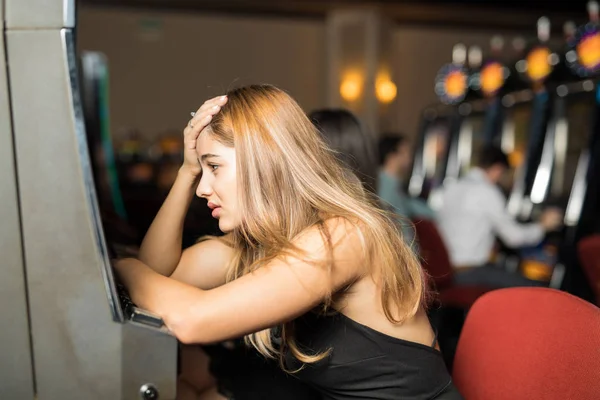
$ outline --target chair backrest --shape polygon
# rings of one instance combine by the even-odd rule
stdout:
[[[578,244],[578,253],[580,262],[594,292],[596,300],[596,304],[600,306],[600,235],[592,235],[594,236],[587,237],[581,240]]]
[[[453,279],[453,272],[448,250],[434,222],[424,219],[415,219],[413,221],[422,259],[423,267],[433,279],[437,290],[443,289],[452,285]]]
[[[510,288],[490,292],[481,297],[472,307],[465,322],[458,345],[453,368],[454,381],[459,390],[467,400],[519,400],[542,399],[546,400],[591,399],[600,399],[600,309],[594,305],[574,296],[554,289],[542,288]]]

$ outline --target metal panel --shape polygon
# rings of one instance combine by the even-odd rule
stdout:
[[[13,148],[12,131],[5,59],[4,29],[0,35],[0,231],[0,254],[2,258],[0,264],[0,314],[3,320],[0,332],[0,399],[33,399],[34,390],[26,293],[18,202],[18,195]],[[0,26],[3,25],[2,11],[4,3],[0,0]]]
[[[175,389],[177,358],[176,342],[173,337],[134,323],[127,323],[123,325],[123,349],[122,370],[123,376],[122,399],[133,399],[138,398],[141,386],[149,383],[156,387],[160,395],[159,399],[175,399],[176,394]]]
[[[31,29],[35,28],[39,29],[60,28],[75,28],[75,0],[5,0],[6,4],[6,24],[8,29]]]
[[[71,30],[58,30],[14,30],[7,33],[9,67],[20,194],[24,246],[27,263],[27,273],[37,395],[40,400],[53,399],[130,399],[142,380],[160,385],[161,399],[174,398],[176,340],[147,329],[113,322],[102,273],[103,256],[94,206],[94,195],[77,80],[75,54]],[[138,329],[133,335],[129,329]]]

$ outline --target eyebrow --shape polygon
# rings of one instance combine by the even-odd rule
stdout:
[[[200,157],[201,161],[203,161],[208,158],[219,157],[219,156],[214,154],[208,153],[204,154]]]

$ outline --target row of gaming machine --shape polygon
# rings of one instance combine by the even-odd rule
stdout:
[[[507,195],[508,212],[521,222],[532,221],[546,206],[558,206],[565,211],[563,231],[547,236],[543,244],[534,249],[512,252],[504,247],[496,256],[510,269],[519,269],[528,277],[549,282],[553,286],[587,297],[589,288],[577,262],[576,245],[579,239],[600,230],[600,86],[597,79],[600,74],[600,25],[598,17],[598,2],[589,2],[589,21],[577,28],[572,22],[565,25],[565,41],[555,48],[550,43],[550,25],[547,18],[539,18],[537,40],[528,46],[521,40],[514,40],[512,60],[507,60],[502,51],[502,38],[493,37],[490,56],[483,61],[481,49],[456,45],[453,52],[453,62],[443,67],[436,78],[435,88],[441,102],[424,110],[420,132],[407,189],[410,194],[427,200],[434,209],[440,206],[442,188],[457,180],[476,162],[479,150],[486,145],[500,146],[507,154],[515,172],[512,188]]]

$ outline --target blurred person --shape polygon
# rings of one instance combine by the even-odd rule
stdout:
[[[560,227],[562,220],[562,214],[558,209],[550,208],[544,211],[538,222],[526,224],[517,223],[507,211],[505,198],[498,185],[505,179],[510,169],[507,155],[499,148],[491,146],[481,150],[477,166],[457,182],[446,189],[443,195],[443,204],[438,214],[438,225],[449,251],[451,260],[456,269],[455,278],[458,284],[481,284],[497,287],[526,286],[537,286],[542,284],[488,263],[497,237],[507,246],[513,248],[537,245],[543,240],[547,232],[553,231]]]
[[[409,171],[412,159],[411,154],[411,148],[405,136],[401,135],[385,134],[379,139],[379,160],[380,168],[378,176],[378,195],[389,208],[398,215],[406,217],[401,223],[404,236],[406,243],[413,245],[416,249],[415,232],[411,220],[417,218],[435,220],[435,213],[427,205],[423,200],[411,197],[405,192],[403,180]]]
[[[342,109],[323,109],[312,112],[309,117],[320,131],[329,147],[334,150],[337,157],[344,165],[348,166],[351,170],[361,182],[364,188],[372,193],[376,193],[376,176],[377,170],[376,157],[373,140],[363,128],[357,117],[349,111]]]
[[[412,251],[405,245],[393,222],[363,187],[347,180],[347,172],[297,103],[284,92],[270,85],[254,85],[231,91],[228,95],[208,100],[195,114],[184,130],[185,156],[178,178],[142,243],[139,259],[116,260],[115,269],[136,304],[160,316],[169,330],[183,343],[214,343],[242,336],[264,356],[278,359],[282,368],[316,389],[326,399],[370,399],[424,398],[441,400],[460,399],[436,345],[436,339],[424,309],[427,294],[422,269]],[[206,239],[181,253],[181,227],[193,192],[207,201],[225,236]]]

